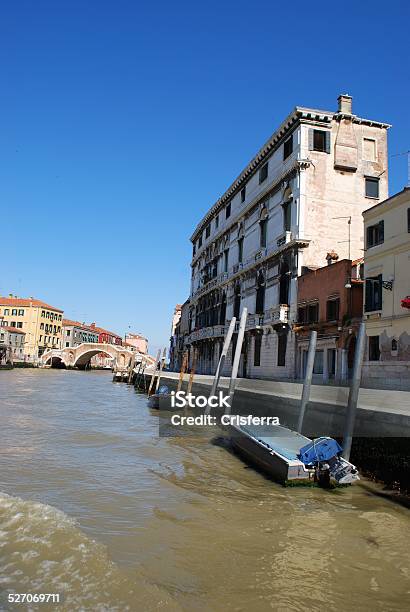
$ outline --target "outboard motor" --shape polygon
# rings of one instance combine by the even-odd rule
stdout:
[[[315,469],[317,480],[324,485],[332,483],[339,484],[350,484],[359,478],[358,472],[355,466],[341,456],[342,449],[336,440],[329,437],[321,437],[313,440],[299,450],[298,458],[307,466]]]

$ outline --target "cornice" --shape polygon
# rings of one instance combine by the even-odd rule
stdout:
[[[357,117],[356,115],[346,115],[341,113],[297,106],[293,110],[259,150],[246,167],[238,176],[224,193],[209,210],[201,220],[195,229],[190,239],[193,243],[196,239],[198,234],[207,224],[216,213],[223,207],[225,203],[235,195],[243,185],[245,181],[255,174],[262,164],[280,145],[286,136],[292,131],[301,123],[330,124],[332,120],[338,120],[347,117],[355,123],[387,129],[392,126],[389,124]]]

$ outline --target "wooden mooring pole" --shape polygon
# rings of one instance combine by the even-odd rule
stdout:
[[[353,368],[353,374],[349,394],[344,435],[343,440],[343,450],[342,454],[343,458],[349,462],[352,443],[357,406],[361,380],[363,358],[364,356],[366,335],[365,322],[360,323],[355,353]]]
[[[297,429],[297,433],[302,433],[302,430],[306,407],[309,401],[311,384],[314,364],[316,348],[317,338],[317,331],[312,330],[310,337],[308,350],[308,354],[307,358],[305,375],[302,394],[300,406],[300,410]]]
[[[153,388],[155,379],[156,377],[156,373],[161,354],[161,349],[158,349],[156,360],[154,365],[153,372],[148,390],[148,396],[150,396]]]

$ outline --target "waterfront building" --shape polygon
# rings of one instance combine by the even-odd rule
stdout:
[[[95,321],[88,326],[98,334],[98,343],[106,343],[110,344],[123,345],[123,340],[121,336],[115,333],[100,327],[96,326]]]
[[[50,305],[40,300],[32,298],[19,298],[11,295],[8,297],[0,297],[0,316],[3,317],[3,325],[8,326],[24,331],[25,335],[24,353],[25,357],[28,361],[36,361],[47,348],[61,348],[63,310]]]
[[[84,323],[67,319],[63,319],[62,324],[62,348],[74,347],[86,342],[94,343],[98,343],[99,336],[99,332]]]
[[[176,371],[181,369],[184,351],[188,351],[189,354],[189,348],[187,342],[191,330],[190,321],[190,302],[188,298],[182,305],[178,305],[179,308],[177,321],[175,325],[173,319],[172,328],[174,332],[171,336],[170,341],[170,348],[169,355],[170,369]],[[192,355],[189,356],[191,362]]]
[[[225,192],[201,219],[191,237],[192,246],[190,312],[192,330],[186,342],[188,348],[198,347],[198,372],[213,373],[216,367],[227,322],[246,306],[249,313],[239,375],[266,378],[295,378],[295,337],[293,326],[297,319],[297,278],[306,271],[322,266],[327,253],[337,250],[340,259],[357,259],[363,255],[363,224],[361,214],[371,203],[385,199],[388,194],[387,124],[357,116],[352,111],[352,98],[341,94],[337,112],[300,107],[295,108]],[[229,352],[225,372],[229,371],[232,357]]]
[[[139,334],[131,333],[127,333],[125,336],[125,346],[131,349],[143,354],[147,354],[148,350],[148,339],[143,336]]]
[[[4,325],[0,325],[0,364],[7,363],[13,363],[17,361],[24,361],[25,359],[24,351],[25,337],[25,332],[21,329],[14,327]]]
[[[297,295],[298,302],[297,319],[293,329],[296,334],[296,378],[303,379],[305,372],[309,340],[312,329],[317,331],[317,341],[313,377],[314,382],[326,382],[330,381],[341,382],[349,378],[352,372],[357,333],[363,314],[363,258],[352,262],[346,259],[338,260],[337,254],[333,252],[327,255],[327,266],[313,270],[308,270],[298,278]]]
[[[410,389],[410,188],[407,188],[363,212],[366,241],[364,259],[365,290],[364,295],[364,313],[368,339],[363,374],[368,386],[382,386],[397,389]]]

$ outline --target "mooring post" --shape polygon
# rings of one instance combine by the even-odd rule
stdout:
[[[233,396],[234,396],[235,388],[239,365],[245,331],[247,318],[247,308],[245,307],[242,312],[240,322],[236,347],[235,353],[233,361],[232,370],[229,387],[229,398],[227,402],[230,407],[225,409],[225,414],[230,414],[231,412]]]
[[[347,408],[346,420],[343,441],[343,449],[342,456],[349,462],[351,449],[354,426],[361,380],[362,366],[365,348],[366,332],[365,323],[361,321],[359,329],[354,359],[353,372],[349,393]]]
[[[299,417],[297,429],[297,433],[302,433],[303,424],[306,407],[309,401],[311,384],[313,371],[316,348],[317,336],[317,331],[312,330],[310,337],[309,343],[308,352],[305,375],[301,400]]]
[[[153,373],[151,377],[150,384],[148,390],[148,396],[151,395],[151,391],[153,387],[156,375],[156,372],[160,358],[161,354],[161,349],[158,349],[157,355],[153,369]]]
[[[183,355],[180,372],[179,377],[178,385],[177,388],[177,392],[181,391],[184,376],[187,366],[187,364],[188,354],[186,350]]]
[[[209,396],[210,397],[216,394],[220,378],[229,348],[234,331],[236,323],[236,317],[233,317],[230,322],[229,328],[224,340],[224,342],[221,354],[218,363],[214,378]],[[211,409],[210,405],[208,404],[205,410],[205,414],[209,414]]]
[[[162,373],[163,368],[165,364],[167,350],[165,346],[163,350],[163,355],[161,361],[159,369],[158,376],[155,388],[155,393],[157,392],[159,387]]]
[[[191,393],[191,391],[195,374],[196,364],[197,354],[197,350],[198,349],[194,348],[190,374],[189,379],[187,390],[187,395]]]

